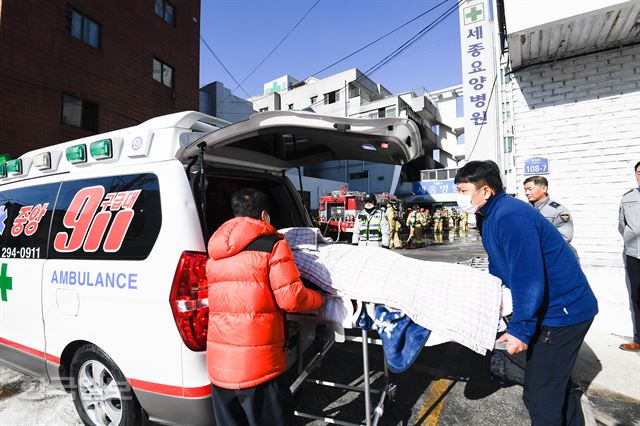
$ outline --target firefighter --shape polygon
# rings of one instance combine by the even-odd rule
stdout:
[[[400,239],[398,234],[400,229],[400,217],[398,205],[396,200],[389,200],[387,207],[386,214],[390,230],[389,245],[389,249],[402,248],[402,243]]]
[[[460,231],[466,235],[468,228],[468,213],[464,211],[462,211],[460,215]]]
[[[434,235],[443,233],[442,232],[442,212],[440,208],[436,209],[433,215],[434,231]]]
[[[418,216],[419,208],[416,204],[412,209],[408,209],[408,214],[406,222],[406,225],[409,229],[409,236],[407,240],[407,247],[411,247],[415,248],[418,244],[419,234],[420,232],[417,225],[418,223]]]
[[[427,224],[426,217],[424,214],[424,208],[420,208],[417,206],[415,206],[416,216],[415,224],[416,228],[416,243],[419,247],[424,245],[426,236],[426,226]]]
[[[423,230],[426,238],[426,235],[430,228],[432,223],[432,218],[430,212],[428,208],[426,209],[420,209],[423,213],[425,220],[425,225]]]
[[[453,232],[457,234],[459,232],[460,218],[458,211],[456,208],[452,208],[452,215],[451,213],[453,228]]]
[[[377,207],[377,201],[375,195],[371,194],[366,194],[363,200],[364,204],[364,209],[360,211],[354,224],[352,243],[361,246],[375,246],[388,248],[390,233],[389,223],[385,214],[381,209]]]
[[[443,209],[441,221],[442,227],[442,233],[448,233],[450,228],[449,219],[449,212],[447,208],[443,208]]]

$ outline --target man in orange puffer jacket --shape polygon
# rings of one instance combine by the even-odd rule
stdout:
[[[245,188],[233,194],[231,202],[235,218],[224,223],[213,235],[208,244],[209,259],[207,263],[209,314],[207,345],[207,359],[208,373],[212,386],[212,397],[216,422],[220,426],[247,425],[288,425],[293,423],[293,401],[288,385],[281,377],[286,365],[284,321],[284,311],[302,312],[320,309],[324,298],[319,292],[304,288],[289,245],[270,223],[268,197],[257,189]]]

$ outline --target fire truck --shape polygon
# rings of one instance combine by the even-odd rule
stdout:
[[[336,240],[350,240],[353,232],[355,221],[359,213],[364,207],[363,200],[366,194],[365,192],[347,190],[345,186],[339,190],[324,194],[321,198],[319,205],[319,221],[321,230],[323,235],[332,237]],[[378,205],[386,205],[390,199],[398,199],[394,196],[387,193],[375,194]]]
[[[341,189],[330,193],[326,193],[321,197],[319,205],[319,218],[320,228],[324,236],[331,236],[337,240],[351,238],[355,220],[359,212],[363,207],[363,199],[367,193],[356,191],[350,191],[343,187]]]

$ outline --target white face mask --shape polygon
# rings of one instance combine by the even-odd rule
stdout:
[[[479,206],[474,205],[471,200],[473,196],[481,190],[479,190],[472,194],[465,194],[457,193],[457,203],[461,210],[469,214],[475,214]]]

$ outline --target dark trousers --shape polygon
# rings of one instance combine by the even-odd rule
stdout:
[[[542,327],[530,341],[527,355],[523,400],[530,415],[532,426],[543,426],[584,425],[584,419],[580,403],[580,393],[574,390],[571,375],[580,347],[591,324],[592,320],[566,327]]]
[[[626,265],[627,273],[630,283],[630,293],[633,316],[634,336],[633,341],[640,344],[640,260],[628,255],[626,257]]]
[[[221,426],[276,426],[293,424],[293,399],[287,383],[283,376],[277,378],[254,387],[243,389],[225,389],[212,384],[212,400],[216,425]]]

